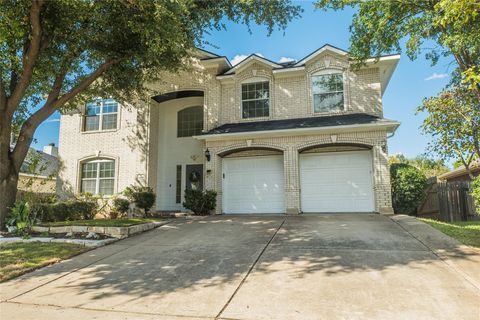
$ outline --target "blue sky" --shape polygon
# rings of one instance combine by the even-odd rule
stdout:
[[[350,35],[348,30],[354,10],[335,12],[314,11],[312,3],[307,2],[299,2],[305,10],[301,18],[291,22],[285,31],[276,31],[268,37],[266,28],[253,25],[251,35],[245,25],[227,23],[227,31],[212,31],[205,39],[210,45],[206,45],[205,49],[228,57],[231,61],[237,56],[259,53],[269,59],[279,61],[282,57],[293,58],[298,60],[327,43],[346,50],[349,48],[349,41]],[[401,121],[401,126],[389,141],[389,154],[402,153],[411,158],[424,152],[430,137],[422,135],[419,128],[423,119],[423,115],[415,115],[415,110],[424,97],[436,95],[449,81],[448,73],[452,70],[451,59],[441,60],[436,66],[432,66],[423,56],[419,56],[416,61],[412,61],[402,52],[402,57],[383,97],[384,117]],[[32,145],[36,148],[41,148],[51,142],[58,143],[59,115],[55,114],[38,128],[35,135],[37,141]]]

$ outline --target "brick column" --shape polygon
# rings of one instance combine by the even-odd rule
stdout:
[[[299,184],[298,169],[298,152],[295,147],[289,146],[284,152],[284,176],[285,200],[286,214],[299,214],[300,212]]]
[[[388,164],[388,156],[386,151],[382,150],[383,143],[373,147],[374,176],[375,205],[375,209],[380,213],[385,214],[392,214],[393,212],[391,195],[391,191],[390,176]]]

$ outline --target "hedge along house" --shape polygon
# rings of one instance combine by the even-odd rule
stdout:
[[[233,67],[225,57],[200,50],[193,56],[190,70],[166,75],[161,81],[145,84],[158,94],[123,106],[110,99],[94,99],[74,113],[62,115],[60,131],[60,154],[63,164],[60,174],[58,193],[88,191],[108,195],[122,192],[129,184],[140,183],[150,185],[157,194],[156,209],[160,211],[183,210],[184,190],[193,188],[214,190],[218,192],[216,214],[262,214],[275,213],[298,214],[304,212],[371,212],[392,213],[389,173],[387,162],[387,139],[400,123],[383,118],[382,97],[400,57],[395,55],[368,60],[360,69],[353,69],[347,52],[326,44],[300,61],[280,64],[253,54]]]

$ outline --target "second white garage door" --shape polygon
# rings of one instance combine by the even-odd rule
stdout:
[[[237,158],[229,158],[223,159],[223,211],[227,214],[271,213],[284,213],[284,191],[283,156],[257,156],[259,157]]]
[[[303,212],[370,212],[374,211],[374,207],[372,162],[371,151],[361,151],[322,153],[300,154],[301,207]]]

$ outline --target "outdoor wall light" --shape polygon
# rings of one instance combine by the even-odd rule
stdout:
[[[206,149],[204,154],[207,161],[209,162],[211,157],[211,155],[209,150],[208,148]]]

